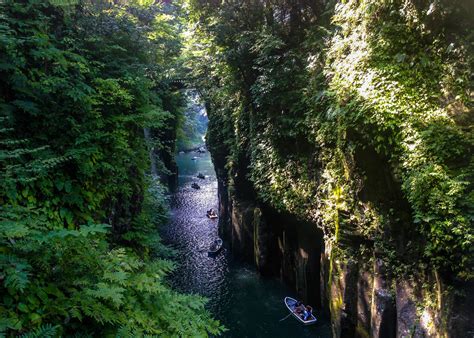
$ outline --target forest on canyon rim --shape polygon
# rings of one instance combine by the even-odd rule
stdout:
[[[157,229],[168,220],[167,178],[173,175],[171,163],[178,143],[187,144],[185,110],[188,103],[181,86],[197,88],[209,115],[207,142],[219,179],[225,181],[231,194],[249,196],[256,201],[320,228],[333,259],[343,262],[363,260],[368,264],[376,257],[385,263],[394,284],[401,277],[422,281],[423,301],[418,305],[420,317],[433,311],[436,315],[423,324],[430,335],[448,336],[458,316],[455,300],[472,293],[474,194],[473,124],[474,4],[467,0],[353,0],[209,1],[1,0],[0,11],[0,334],[11,336],[201,336],[225,334],[225,328],[205,309],[205,298],[175,292],[165,280],[173,268],[173,251],[161,244]],[[155,161],[161,181],[150,175],[150,155]],[[330,311],[335,313],[341,305],[337,299],[330,303]]]

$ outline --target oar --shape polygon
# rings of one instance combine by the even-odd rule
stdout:
[[[286,319],[293,314],[291,312],[290,314],[283,318],[279,320],[280,322]]]

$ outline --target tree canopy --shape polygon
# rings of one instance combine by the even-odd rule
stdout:
[[[156,228],[167,220],[166,187],[148,173],[153,162],[163,176],[169,174],[177,139],[183,148],[196,141],[196,125],[187,123],[184,111],[190,100],[172,85],[172,79],[188,78],[199,91],[210,118],[207,142],[221,176],[232,192],[318,226],[324,232],[325,242],[341,260],[375,251],[396,274],[433,270],[454,281],[468,281],[473,279],[474,202],[473,111],[473,6],[466,0],[400,0],[208,1],[2,0],[0,10],[0,333],[9,336],[138,336],[151,335],[171,337],[217,335],[225,330],[206,310],[204,297],[180,294],[167,285],[165,277],[173,268],[172,252],[161,244]]]
[[[394,266],[406,272],[420,267],[437,270],[464,280],[472,279],[473,207],[472,69],[473,65],[472,5],[466,1],[309,1],[261,1],[221,2],[189,0],[192,23],[192,38],[189,43],[189,63],[196,77],[200,78],[210,117],[209,143],[219,166],[228,168],[228,182],[244,195],[251,193],[261,202],[319,225],[329,243],[338,243],[347,234],[372,242]],[[343,255],[350,255],[350,245]]]
[[[117,3],[74,1],[7,0],[0,3],[0,115],[1,122],[0,179],[0,332],[4,334],[42,337],[63,335],[126,336],[158,335],[163,336],[182,336],[215,334],[222,330],[204,309],[205,300],[197,296],[182,295],[170,289],[163,277],[174,268],[169,253],[160,243],[156,228],[166,220],[168,208],[163,185],[149,176],[149,153],[152,148],[162,153],[173,153],[173,135],[184,106],[182,94],[169,88],[163,80],[174,75],[181,46],[180,38],[179,7],[147,1]],[[152,129],[152,139],[144,140],[144,128]]]

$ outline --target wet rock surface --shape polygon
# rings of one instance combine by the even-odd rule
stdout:
[[[420,313],[420,304],[425,304],[429,296],[420,291],[420,287],[414,287],[413,282],[399,276],[390,276],[383,259],[378,253],[372,252],[371,264],[366,256],[346,261],[335,258],[330,247],[326,247],[321,233],[315,225],[300,221],[295,216],[279,214],[267,206],[259,204],[253,200],[244,200],[229,194],[226,184],[219,182],[219,234],[230,241],[233,256],[241,260],[254,264],[261,274],[279,277],[303,300],[316,306],[331,318],[333,337],[440,337],[447,332],[453,333],[470,332],[469,314],[450,317],[448,310],[444,311],[426,307]],[[418,284],[434,285],[433,276],[419,276]],[[352,245],[349,239],[344,245]],[[352,244],[356,247],[361,243],[357,242]],[[464,284],[462,288],[469,290]]]

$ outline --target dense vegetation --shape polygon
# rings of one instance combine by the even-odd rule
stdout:
[[[228,170],[228,179],[234,193],[252,197],[271,207],[317,224],[324,232],[327,246],[343,258],[358,257],[369,249],[368,260],[373,256],[373,247],[396,275],[427,271],[441,274],[447,280],[471,280],[473,276],[473,222],[474,212],[473,175],[473,50],[473,4],[468,1],[377,1],[246,1],[230,4],[191,0],[194,39],[189,50],[195,78],[200,78],[210,117],[209,143],[217,165]]]
[[[205,127],[195,97],[190,100],[171,81],[187,76],[199,89],[210,117],[208,143],[219,173],[234,194],[257,200],[261,204],[318,225],[333,256],[343,261],[366,254],[367,261],[378,255],[396,276],[433,272],[446,283],[472,281],[474,230],[473,90],[474,6],[469,0],[393,0],[216,1],[188,0],[184,6],[156,1],[3,0],[0,9],[0,334],[32,336],[84,335],[137,336],[145,335],[186,336],[217,334],[223,329],[204,309],[205,299],[173,292],[163,279],[173,268],[170,251],[161,244],[155,229],[167,219],[165,186],[149,175],[151,163],[165,177],[178,139],[181,149],[196,145]],[[195,107],[183,115],[186,105]]]
[[[149,154],[174,152],[174,139],[184,100],[179,92],[171,90],[163,79],[173,77],[180,49],[179,22],[175,15],[178,8],[168,5],[156,5],[143,1],[110,4],[106,1],[81,2],[76,1],[7,0],[0,2],[0,115],[1,123],[0,180],[0,335],[33,337],[82,335],[107,336],[140,336],[144,335],[177,336],[205,335],[220,332],[219,323],[211,319],[204,307],[205,299],[179,294],[170,289],[163,278],[174,267],[168,259],[170,252],[160,244],[155,228],[166,220],[167,210],[164,187],[145,174],[150,171]],[[145,140],[144,129],[150,130],[152,136]]]
[[[204,145],[203,135],[206,135],[208,120],[204,106],[200,99],[198,92],[192,89],[187,91],[188,103],[184,113],[183,118],[178,125],[177,144],[178,151],[184,151],[193,149]]]

